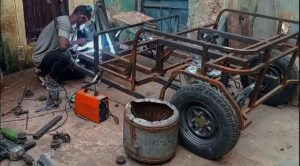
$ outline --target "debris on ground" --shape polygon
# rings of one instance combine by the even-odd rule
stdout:
[[[48,98],[44,95],[42,95],[38,97],[37,100],[41,102],[48,100],[46,99]]]
[[[117,156],[116,158],[116,162],[118,165],[122,165],[126,163],[126,157],[124,156]]]
[[[29,98],[34,96],[34,94],[32,90],[25,90],[24,95],[25,98]]]

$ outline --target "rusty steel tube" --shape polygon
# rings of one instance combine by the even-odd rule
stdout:
[[[162,100],[145,98],[146,99],[138,99],[127,104],[125,108],[124,114],[123,137],[123,145],[126,152],[130,157],[141,162],[155,164],[159,163],[164,162],[170,159],[175,155],[177,146],[177,141],[179,126],[179,113],[176,107],[167,102]]]

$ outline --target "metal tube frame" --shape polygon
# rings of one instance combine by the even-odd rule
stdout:
[[[95,50],[95,55],[94,62],[95,74],[101,68],[106,72],[131,83],[131,88],[129,89],[109,79],[103,78],[104,83],[130,95],[139,98],[145,97],[134,90],[136,87],[151,82],[156,82],[164,85],[161,90],[159,98],[164,100],[165,91],[169,88],[177,90],[182,86],[172,81],[180,74],[206,82],[219,88],[226,98],[229,101],[237,115],[239,127],[243,130],[249,126],[252,122],[247,116],[247,114],[289,84],[299,84],[299,80],[292,80],[288,79],[297,56],[299,56],[299,32],[288,35],[282,35],[278,29],[278,35],[266,40],[257,40],[252,38],[221,31],[217,31],[218,25],[221,15],[227,12],[231,12],[269,19],[276,20],[280,22],[287,22],[293,24],[299,24],[298,21],[291,20],[257,14],[230,9],[223,9],[218,16],[216,22],[199,27],[190,29],[172,34],[159,31],[147,28],[141,28],[136,34],[134,40],[126,43],[133,43],[131,51],[124,51],[121,57],[110,54],[114,59],[105,62],[99,63],[98,35],[99,35],[122,29],[122,27],[99,32],[94,36]],[[206,77],[206,68],[212,68],[229,73],[233,75],[249,75],[253,77],[255,72],[259,71],[254,91],[251,96],[249,104],[247,108],[242,110],[237,104],[229,92],[219,80]],[[266,70],[269,64],[292,53],[292,57],[282,83],[270,92],[259,99],[257,99],[258,94],[263,81],[273,81],[279,78],[266,75]],[[199,40],[204,34],[212,34],[217,32],[221,37],[250,44],[251,45],[243,49],[236,49],[209,43]],[[156,65],[153,69],[136,63],[137,55],[143,55],[144,51],[138,51],[138,48],[150,44],[156,44],[156,48],[148,48],[148,50],[156,50]],[[190,56],[180,51],[202,55],[202,65],[201,74],[193,74],[183,71],[189,65],[192,60]],[[249,68],[248,60],[236,56],[239,55],[254,55],[264,51],[263,62],[255,67]],[[151,41],[143,42],[139,42],[139,36],[144,32],[152,33],[160,38]],[[270,58],[271,49],[278,47],[278,45],[285,45],[289,49],[276,57]],[[164,62],[171,56],[182,59],[182,63],[177,63],[164,68]],[[192,32],[198,32],[198,40],[189,39],[180,35],[191,33]],[[147,74],[144,78],[137,79],[136,74],[137,71]],[[287,44],[286,41],[296,38],[297,41],[296,45]],[[168,80],[163,77],[167,71],[172,71],[171,75]],[[91,76],[95,75],[90,71],[83,71],[84,69],[79,69]],[[226,61],[232,67],[226,67],[221,64]],[[123,69],[118,66],[113,65],[121,63],[124,64]],[[195,47],[190,45],[196,45],[201,47]],[[208,58],[213,60],[208,62]],[[102,54],[108,54],[103,51]],[[126,57],[130,57],[129,61]],[[213,27],[211,30],[209,27]]]

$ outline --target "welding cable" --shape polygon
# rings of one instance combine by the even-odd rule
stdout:
[[[118,117],[112,114],[108,106],[108,104],[105,100],[104,104],[105,103],[108,109],[109,115],[110,116],[113,118],[116,124],[119,124],[119,120]]]

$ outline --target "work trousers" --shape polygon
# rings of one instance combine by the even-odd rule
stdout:
[[[71,52],[69,51],[65,51],[58,50],[47,53],[46,55],[45,55],[39,67],[41,71],[41,75],[46,76],[48,73],[54,80],[59,81],[77,79],[82,79],[86,76],[84,74],[72,69]]]

